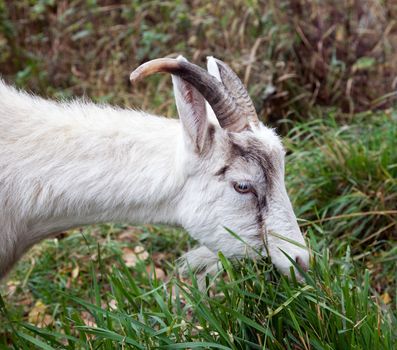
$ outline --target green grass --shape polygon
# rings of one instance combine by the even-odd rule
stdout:
[[[152,265],[152,261],[138,264],[133,271],[129,270],[117,256],[111,270],[104,257],[88,263],[82,288],[69,289],[56,280],[49,281],[48,276],[37,274],[32,275],[27,286],[35,296],[49,305],[49,312],[56,321],[47,328],[39,328],[23,320],[10,321],[14,318],[9,310],[1,310],[6,320],[6,336],[16,349],[32,348],[45,349],[57,348],[80,349],[96,348],[107,349],[140,348],[144,349],[159,348],[282,349],[394,349],[397,339],[393,333],[397,320],[391,309],[380,303],[376,292],[371,286],[372,273],[355,262],[347,250],[344,256],[333,257],[329,250],[317,245],[314,238],[311,242],[313,250],[321,249],[322,253],[315,253],[311,272],[305,276],[305,284],[300,285],[293,280],[289,281],[280,276],[265,262],[244,261],[234,266],[228,260],[221,258],[223,267],[216,278],[208,278],[206,292],[199,290],[194,276],[187,282],[177,279],[170,268],[169,280],[165,283],[151,276],[146,267]],[[97,252],[92,245],[92,253]]]
[[[376,266],[380,270],[396,271],[397,233],[397,165],[397,112],[391,110],[386,113],[356,115],[354,120],[339,128],[331,117],[326,121],[314,121],[298,125],[292,130],[288,145],[292,151],[287,168],[290,190],[298,217],[309,220],[309,224],[302,221],[302,228],[313,222],[321,224],[322,237],[329,248],[336,253],[340,250],[345,250],[349,245],[353,259]],[[395,276],[388,277],[379,272],[377,276],[380,290],[395,293]]]
[[[215,348],[222,349],[392,349],[397,347],[396,286],[396,209],[393,200],[357,200],[355,196],[382,190],[384,199],[395,194],[397,161],[394,149],[396,141],[395,114],[361,115],[348,127],[331,122],[315,121],[297,125],[286,140],[287,149],[294,151],[287,158],[287,179],[293,201],[312,250],[311,268],[303,284],[281,277],[267,261],[229,261],[220,254],[221,268],[216,276],[207,276],[204,290],[199,288],[196,275],[181,279],[177,273],[175,260],[194,243],[180,230],[166,227],[144,226],[103,225],[73,232],[60,239],[46,241],[21,262],[2,292],[0,348],[31,349],[155,349]],[[129,268],[125,264],[124,249],[144,245],[150,257]],[[32,318],[32,309],[41,311],[41,316]]]

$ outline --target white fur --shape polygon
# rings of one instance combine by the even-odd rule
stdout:
[[[255,181],[255,165],[237,164],[228,174],[224,181],[213,175],[225,162],[227,132],[216,125],[215,146],[204,156],[197,154],[194,144],[211,123],[205,112],[205,102],[195,89],[173,76],[176,99],[181,121],[153,116],[145,113],[78,101],[63,103],[49,101],[18,91],[6,85],[0,79],[0,277],[4,276],[18,259],[34,244],[63,230],[82,225],[105,222],[163,223],[183,226],[203,246],[186,255],[186,260],[193,268],[216,265],[216,253],[221,250],[228,257],[256,256],[254,252],[227,232],[224,227],[232,229],[251,246],[265,254],[264,243],[258,236],[259,228],[255,226],[251,200],[233,189],[232,182],[249,179]],[[305,245],[284,187],[283,150],[279,139],[272,130],[263,126],[253,132],[243,132],[239,137],[255,137],[279,159],[277,167],[277,187],[265,216],[267,232],[263,232],[272,260],[280,270],[288,274],[291,264],[280,249],[295,259],[298,255],[307,265],[309,256],[306,250],[271,235],[271,230]],[[185,89],[193,89],[194,103],[187,103]]]

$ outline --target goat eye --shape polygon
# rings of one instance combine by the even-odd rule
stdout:
[[[249,183],[243,182],[238,182],[234,184],[234,189],[238,192],[243,194],[247,193],[252,192],[252,187]]]

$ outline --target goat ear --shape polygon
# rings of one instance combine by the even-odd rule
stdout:
[[[218,81],[222,82],[220,74],[219,68],[213,56],[208,56],[207,59],[207,69],[210,75],[214,76]],[[208,102],[206,102],[206,108],[207,114],[209,121],[215,125],[220,126],[217,118],[212,108]]]
[[[206,102],[204,98],[191,84],[180,78],[174,75],[172,75],[173,86],[177,109],[181,121],[188,147],[193,149],[197,153],[203,153],[211,143],[211,128],[207,118],[206,107]],[[185,60],[182,56],[178,56],[178,60]]]
[[[218,81],[222,82],[220,73],[218,65],[216,62],[216,59],[212,56],[207,56],[207,69],[209,73],[210,74],[215,77],[216,77]]]

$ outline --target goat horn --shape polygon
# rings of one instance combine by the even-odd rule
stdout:
[[[248,120],[250,122],[257,126],[259,125],[259,119],[252,101],[243,83],[232,69],[225,63],[219,59],[213,58],[217,64],[219,69],[221,79],[224,85],[228,91],[230,95],[232,95],[240,108],[243,114]]]
[[[216,115],[221,127],[233,132],[239,132],[248,128],[248,119],[243,117],[241,109],[234,97],[228,92],[224,85],[202,68],[189,62],[170,58],[161,58],[149,61],[141,65],[131,73],[130,78],[132,83],[158,72],[166,72],[178,76],[189,83],[197,89],[210,104]]]

